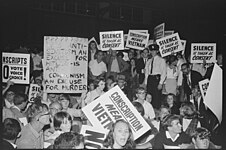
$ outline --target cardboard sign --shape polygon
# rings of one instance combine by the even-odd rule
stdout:
[[[82,110],[93,126],[100,128],[109,129],[110,129],[111,126],[116,120],[123,119],[129,123],[134,136],[135,141],[138,138],[150,129],[150,127],[140,114],[132,104],[130,101],[119,87],[120,86],[115,86],[97,99],[86,106],[82,108]]]
[[[124,50],[124,48],[123,31],[110,31],[108,32],[101,32],[99,33],[100,37],[100,47],[102,51],[106,51],[110,49],[111,48],[113,50]]]
[[[186,48],[186,40],[181,40],[182,48],[182,54],[183,56]]]
[[[34,102],[34,98],[37,97],[38,94],[41,94],[41,87],[37,84],[30,84],[29,95],[29,100],[28,98],[29,102]]]
[[[159,46],[160,53],[162,57],[164,57],[183,50],[182,44],[178,33],[177,33],[170,35],[166,37],[156,40],[156,42]]]
[[[11,80],[11,81],[17,84],[29,84],[30,82],[30,54],[12,53],[7,53],[3,52],[2,55],[2,82],[7,82],[10,78]]]
[[[51,93],[81,93],[87,90],[87,82],[88,50],[88,39],[84,38],[70,37],[63,37],[45,36],[44,39],[44,92]]]
[[[171,35],[175,32],[173,30],[171,31],[164,31],[164,37]]]
[[[222,118],[222,113],[223,104],[222,106],[223,96],[222,94],[223,90],[223,72],[221,68],[215,63],[214,66],[210,81],[207,90],[204,101],[203,101],[206,106],[215,114],[221,124]]]
[[[95,38],[93,36],[88,42],[89,44],[92,40],[93,41],[96,43],[98,50],[100,50],[100,47],[97,42]]]
[[[164,33],[165,27],[165,23],[161,23],[163,24],[160,24],[154,28],[154,38],[155,42],[156,40],[164,37],[165,31]]]
[[[142,33],[148,34],[148,30],[129,30],[129,31]]]
[[[82,125],[81,129],[80,134],[84,135],[85,139],[85,148],[90,149],[101,149],[103,146],[103,142],[107,135],[109,131],[109,130],[104,129],[102,128],[98,128],[91,126],[86,125]]]
[[[203,60],[206,60],[206,63],[215,63],[216,61],[216,43],[192,43],[191,46],[191,58],[190,62],[193,63],[203,63]]]
[[[204,79],[206,80],[203,80],[199,82],[199,87],[203,98],[203,100],[205,96],[209,85],[209,79]]]
[[[129,31],[127,40],[126,45],[126,47],[135,49],[142,50],[147,46],[149,38],[149,34],[141,33],[139,32]]]

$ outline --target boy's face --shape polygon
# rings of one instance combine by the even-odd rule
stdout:
[[[125,81],[123,80],[118,80],[117,84],[118,84],[119,87],[123,87],[125,85]]]
[[[137,94],[136,93],[137,98],[141,100],[145,100],[146,94],[147,93],[143,90],[139,90]]]
[[[198,149],[208,149],[209,147],[209,142],[210,144],[209,138],[206,138],[202,139],[199,137],[197,137],[196,140],[194,138],[193,141],[194,143]]]

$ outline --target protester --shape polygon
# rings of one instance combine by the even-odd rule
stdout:
[[[115,122],[110,129],[110,130],[103,143],[104,148],[117,149],[134,149],[135,147],[135,143],[134,141],[132,132],[129,123],[121,119]]]
[[[88,62],[90,62],[92,60],[96,59],[96,55],[95,55],[98,50],[97,45],[97,44],[94,40],[90,42],[88,46]]]
[[[10,118],[6,118],[3,123],[2,134],[1,144],[1,148],[5,150],[9,150],[16,149],[17,147],[16,143],[15,145],[16,139],[20,136],[21,128],[19,123],[16,119]]]
[[[180,104],[177,100],[176,96],[174,94],[170,93],[165,97],[165,100],[163,101],[163,105],[165,105],[170,108],[171,112],[171,114],[175,114],[179,115],[180,114],[179,107],[180,109]]]
[[[131,83],[129,85],[130,88],[129,89],[130,97],[127,97],[132,100],[135,98],[135,91],[137,87],[138,89],[139,85],[139,81],[138,81],[139,79],[138,78],[139,76],[137,72],[136,60],[133,58],[131,59],[130,60],[130,80],[127,82]]]
[[[6,84],[7,84],[5,88],[3,89],[2,94],[4,98],[5,107],[8,108],[12,107],[13,106],[14,106],[13,100],[15,95],[15,90],[17,89],[13,88],[14,82],[13,82],[9,79]]]

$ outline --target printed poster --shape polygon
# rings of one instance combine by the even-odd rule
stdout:
[[[135,49],[140,50],[142,50],[147,46],[149,38],[149,34],[141,33],[139,32],[129,31],[127,41],[126,43],[126,47]]]
[[[162,23],[160,24],[154,28],[154,38],[155,42],[156,40],[164,37],[165,35],[164,36],[165,32],[165,23]]]

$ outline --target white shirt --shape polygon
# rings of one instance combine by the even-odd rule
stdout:
[[[94,76],[98,76],[104,72],[107,72],[107,68],[105,63],[104,63],[102,60],[99,64],[96,59],[95,60],[91,60],[89,63],[89,66],[90,70]]]
[[[115,59],[113,59],[111,66],[111,72],[115,72],[119,73],[120,71],[118,63],[116,56]]]
[[[172,70],[168,65],[167,67],[167,73],[166,78],[169,79],[177,79],[178,75],[179,77],[179,72],[177,68],[176,69],[175,73],[173,68]]]
[[[185,132],[189,125],[192,120],[193,119],[184,119],[183,117],[183,126],[182,124],[183,128],[184,133]],[[198,122],[197,127],[201,127],[201,125],[199,121]]]
[[[150,74],[151,68],[151,64],[153,59],[154,59],[152,73],[151,75],[155,75],[159,74],[161,75],[159,84],[163,84],[164,81],[166,77],[166,64],[165,60],[161,57],[157,55],[154,57],[153,57],[147,61],[145,68],[145,84],[147,84],[147,79]]]
[[[174,139],[170,136],[169,131],[166,131],[166,138],[169,139],[170,138],[174,143],[176,141],[179,136],[179,134],[176,135]]]

